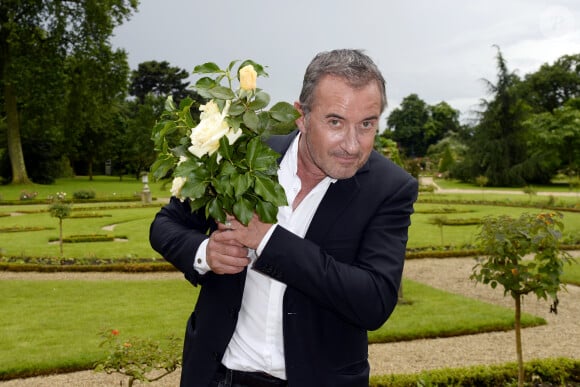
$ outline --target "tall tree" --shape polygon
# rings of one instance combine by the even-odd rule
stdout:
[[[30,180],[27,173],[21,139],[20,108],[27,103],[22,96],[26,94],[25,90],[41,94],[46,85],[34,76],[40,72],[30,70],[38,69],[43,61],[49,58],[62,64],[68,55],[103,45],[110,46],[109,40],[115,26],[119,25],[137,8],[138,0],[90,0],[84,1],[62,0],[3,0],[0,4],[0,81],[4,102],[4,111],[0,112],[2,118],[6,119],[7,144],[12,171],[12,183],[17,184],[28,183]],[[49,108],[63,102],[56,99]],[[48,69],[58,69],[60,66],[49,66]],[[45,66],[44,72],[49,72]]]
[[[526,75],[521,85],[521,95],[532,108],[534,113],[551,112],[565,104],[567,100],[580,97],[580,54],[574,55],[565,55],[559,58],[552,64],[545,64],[541,66],[539,70],[533,73]]]
[[[555,109],[552,113],[546,112],[532,115],[525,123],[529,130],[528,144],[529,143],[527,160],[525,165],[527,173],[533,176],[538,183],[547,183],[559,171],[564,171],[573,176],[580,176],[580,98],[568,100],[562,107]]]
[[[134,96],[143,104],[146,96],[151,93],[155,96],[161,96],[166,97],[171,94],[177,105],[181,99],[193,95],[192,91],[188,90],[189,82],[184,81],[188,78],[188,74],[185,70],[172,66],[166,61],[159,62],[155,61],[148,61],[139,64],[138,69],[132,71],[129,93]]]
[[[514,73],[509,71],[505,60],[498,47],[497,60],[498,74],[496,84],[485,80],[491,95],[491,99],[482,101],[483,109],[479,123],[474,130],[474,135],[469,147],[470,149],[464,161],[460,178],[467,180],[472,180],[481,175],[487,177],[489,186],[521,186],[526,183],[521,165],[526,159],[527,154],[526,145],[526,133],[523,123],[527,113],[526,105],[522,98],[518,95],[516,86],[520,83],[519,77]]]
[[[121,105],[126,94],[127,82],[129,71],[125,51],[112,51],[108,45],[100,45],[84,51],[68,58],[67,66],[71,75],[70,79],[67,118],[67,136],[74,152],[75,159],[86,164],[89,179],[93,179],[93,167],[95,163],[111,157],[115,141],[124,134],[114,131],[119,127],[113,124],[121,112]]]
[[[393,110],[387,119],[387,123],[388,129],[392,131],[391,138],[398,143],[404,150],[407,156],[412,157],[423,156],[427,150],[424,139],[424,128],[429,119],[429,113],[427,104],[415,94],[411,94],[404,98],[400,107]]]
[[[427,104],[415,94],[411,94],[403,99],[401,106],[393,111],[387,119],[387,125],[392,132],[389,133],[392,139],[399,143],[408,157],[421,157],[425,156],[430,145],[436,144],[439,141],[449,132],[456,132],[460,129],[459,118],[459,112],[444,101],[432,106]]]

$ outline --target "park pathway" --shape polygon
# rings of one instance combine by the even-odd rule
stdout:
[[[459,367],[475,365],[496,364],[516,361],[514,331],[469,335],[457,337],[428,339],[394,343],[369,345],[369,352],[372,374],[412,373],[448,367]],[[548,325],[524,329],[523,338],[524,360],[561,357],[580,359],[580,287],[568,285],[568,291],[559,293],[560,302],[557,315],[549,313],[549,303],[544,301],[540,302],[528,296],[523,304],[524,311],[547,319]],[[474,258],[460,258],[432,259],[428,258],[408,260],[405,267],[405,278],[427,284],[436,288],[478,299],[482,301],[513,308],[511,297],[503,298],[503,292],[499,289],[494,290],[481,284],[476,285],[468,278],[474,263]],[[87,371],[73,373],[0,382],[0,387],[48,387],[73,386],[88,387],[119,386],[124,379],[118,375],[109,375]],[[182,278],[180,273],[121,274],[107,273],[57,273],[49,274],[0,272],[0,280],[24,278],[29,279],[59,279],[70,278],[91,280],[110,279],[116,278],[140,280],[150,278]],[[178,372],[150,385],[161,387],[178,386]],[[576,251],[571,254],[580,260],[580,252]]]

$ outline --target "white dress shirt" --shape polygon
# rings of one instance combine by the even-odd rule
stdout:
[[[248,371],[263,371],[282,379],[286,379],[283,334],[283,298],[286,285],[254,270],[247,270],[245,286],[236,328],[221,362],[230,369]],[[294,200],[301,188],[301,183],[297,173],[298,145],[300,135],[298,135],[290,146],[281,163],[278,175],[279,181],[287,196],[288,205],[279,208],[277,222],[263,239],[257,249],[258,258],[277,225],[282,227],[301,237],[304,236],[319,205],[330,184],[337,180],[326,177],[313,188],[294,211],[292,209]],[[205,248],[208,244],[202,244],[198,250],[194,267],[199,272],[203,273],[209,269],[205,260]],[[251,261],[258,259],[252,250],[250,256]]]

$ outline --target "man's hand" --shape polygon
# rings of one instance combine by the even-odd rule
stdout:
[[[252,218],[246,227],[234,218],[236,217],[228,215],[225,223],[218,223],[218,230],[226,232],[230,232],[233,238],[242,245],[255,250],[257,249],[260,243],[269,230],[273,225],[269,223],[265,223],[260,220],[257,214],[254,213]]]
[[[236,240],[232,232],[228,230],[218,230],[213,232],[210,236],[206,252],[206,256],[207,262],[212,271],[217,274],[236,274],[242,272],[250,262],[248,258],[248,249],[242,244]]]

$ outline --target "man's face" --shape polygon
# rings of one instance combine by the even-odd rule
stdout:
[[[314,93],[314,97],[310,112],[306,117],[303,116],[297,120],[298,127],[302,134],[299,149],[299,165],[305,168],[308,174],[320,177],[329,176],[336,179],[344,179],[352,177],[356,172],[367,160],[372,150],[381,112],[381,93],[377,84],[373,82],[360,88],[352,88],[344,79],[332,76],[326,76],[319,81]],[[298,102],[295,107],[303,113]]]

